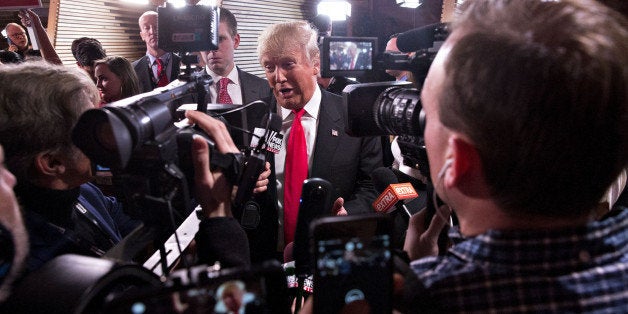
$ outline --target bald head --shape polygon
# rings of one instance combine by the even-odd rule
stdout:
[[[20,25],[16,23],[8,23],[5,29],[8,37],[14,46],[15,45],[20,51],[24,51],[28,49],[28,37],[26,36],[26,32],[24,28]]]

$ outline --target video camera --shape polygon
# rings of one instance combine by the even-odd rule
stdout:
[[[346,131],[351,136],[399,135],[398,142],[406,165],[419,170],[429,179],[429,170],[423,137],[423,133],[425,126],[425,118],[420,99],[420,89],[437,52],[448,35],[448,25],[443,22],[404,32],[397,37],[397,45],[401,51],[414,52],[409,55],[402,53],[384,53],[383,60],[385,69],[393,69],[411,71],[416,81],[414,86],[409,82],[386,82],[355,84],[349,85],[343,90],[343,96],[348,112],[348,121]]]
[[[104,107],[86,111],[80,118],[73,132],[73,141],[94,163],[111,169],[117,198],[124,204],[125,213],[150,225],[175,228],[196,208],[192,202],[193,180],[193,166],[191,156],[191,145],[193,136],[203,136],[210,145],[212,167],[222,169],[230,183],[239,187],[236,205],[241,207],[252,194],[257,178],[263,169],[264,160],[259,157],[267,142],[271,120],[275,120],[270,112],[262,120],[265,133],[251,135],[259,138],[257,146],[248,151],[248,156],[242,153],[222,155],[213,149],[213,143],[200,128],[189,126],[175,126],[182,114],[179,109],[185,101],[195,100],[197,110],[219,118],[224,113],[244,109],[248,106],[228,106],[212,105],[212,110],[208,111],[205,99],[212,81],[210,76],[202,72],[191,73],[189,63],[186,72],[168,86],[112,103]],[[201,50],[217,49],[218,8],[209,6],[191,6],[180,8],[168,6],[158,8],[159,47],[183,53]]]

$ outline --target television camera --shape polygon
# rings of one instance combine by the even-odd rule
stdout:
[[[438,23],[401,33],[397,38],[397,45],[401,51],[412,52],[409,56],[405,53],[393,53],[387,52],[383,54],[383,68],[410,71],[416,79],[416,83],[394,81],[390,82],[365,83],[348,85],[343,92],[343,96],[348,112],[348,121],[346,131],[351,136],[398,135],[398,141],[405,164],[413,168],[420,170],[423,175],[429,178],[429,170],[423,137],[423,133],[425,125],[425,117],[420,100],[420,89],[437,52],[448,35],[448,24]]]
[[[258,176],[263,170],[264,162],[261,152],[267,144],[270,124],[275,120],[268,107],[268,115],[262,119],[262,135],[242,130],[259,139],[255,147],[242,153],[222,155],[213,149],[214,144],[203,131],[194,126],[177,126],[181,116],[180,109],[184,103],[195,102],[197,110],[219,118],[236,110],[245,110],[247,106],[213,105],[207,110],[206,96],[212,81],[211,77],[203,72],[191,72],[192,57],[186,53],[197,51],[217,49],[218,41],[217,35],[219,11],[217,7],[196,5],[179,8],[168,6],[158,8],[158,18],[159,46],[165,50],[184,54],[185,73],[166,87],[118,101],[101,108],[86,111],[80,118],[73,132],[73,141],[94,163],[111,169],[117,198],[123,202],[125,211],[128,215],[149,225],[157,225],[169,234],[194,210],[193,193],[193,168],[190,154],[193,136],[203,136],[210,145],[212,167],[222,169],[230,183],[239,187],[234,207],[243,207],[251,196]]]

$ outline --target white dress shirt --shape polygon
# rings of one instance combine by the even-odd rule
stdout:
[[[283,141],[281,150],[275,156],[275,170],[277,182],[277,199],[279,211],[279,238],[283,239],[283,192],[284,172],[286,153],[288,140],[291,128],[294,118],[293,112],[278,105],[277,112],[281,113],[283,123],[282,124],[281,134],[283,135]],[[308,174],[311,169],[317,130],[320,105],[322,98],[322,94],[320,89],[317,85],[312,98],[308,101],[304,107],[305,112],[302,117],[301,121],[304,131],[306,139],[308,162]],[[279,240],[279,249],[283,251],[283,240]]]
[[[230,72],[226,77],[230,79],[231,82],[228,85],[227,90],[233,104],[243,104],[243,100],[241,88],[241,84],[239,78],[239,74],[235,64],[233,68]],[[211,103],[217,103],[218,96],[220,85],[219,87],[219,83],[220,79],[224,77],[217,74],[210,70],[208,66],[206,66],[206,72],[211,76],[213,80],[213,84],[209,89],[210,91]]]

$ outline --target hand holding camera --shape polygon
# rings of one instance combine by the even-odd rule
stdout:
[[[200,136],[194,136],[192,147],[192,160],[194,165],[195,193],[196,197],[202,208],[205,217],[212,217],[231,216],[231,211],[230,206],[233,187],[229,182],[222,171],[217,169],[210,171],[210,152],[208,144],[204,138]],[[197,111],[186,111],[186,117],[206,132],[208,136],[212,138],[216,144],[215,148],[221,153],[238,153],[239,151],[233,142],[224,123],[205,114]]]

